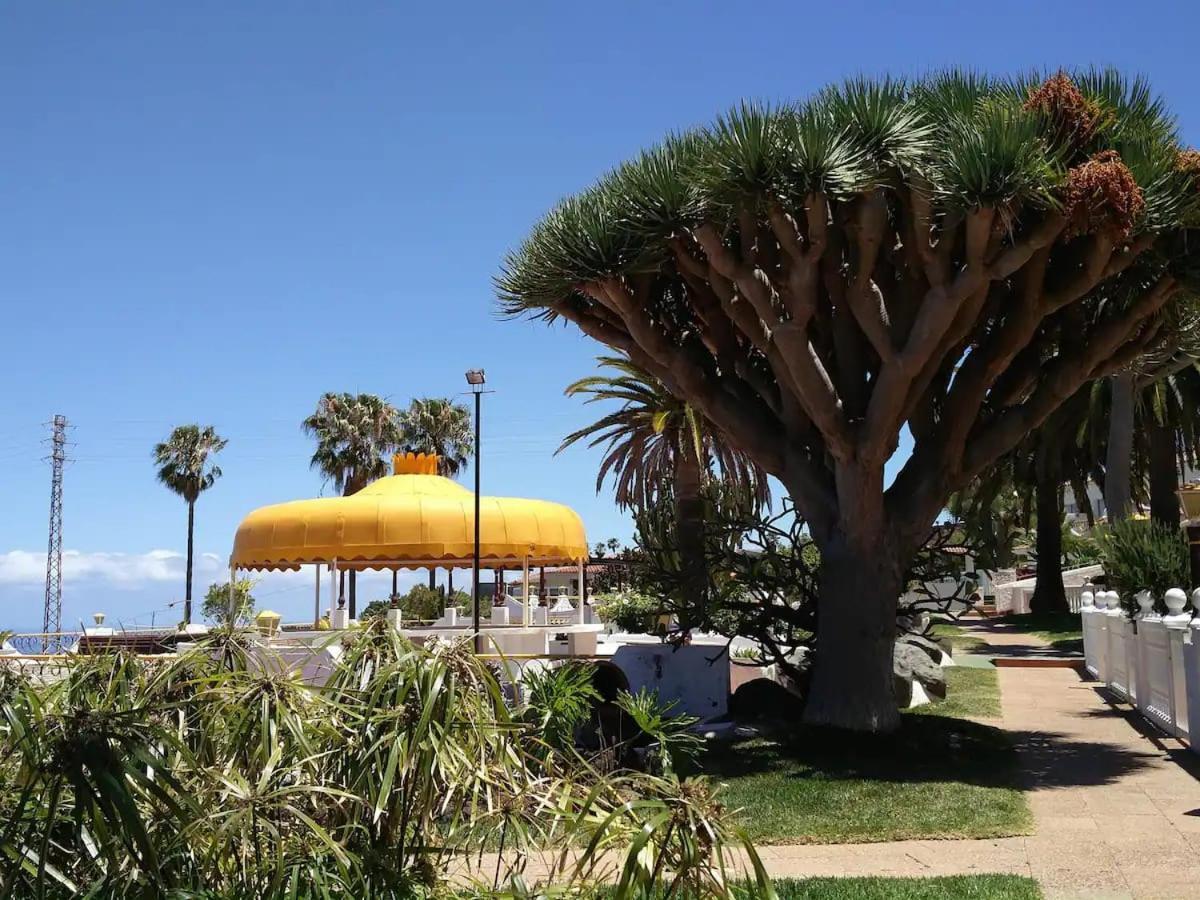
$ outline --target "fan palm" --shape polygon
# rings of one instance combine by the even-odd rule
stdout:
[[[473,438],[470,412],[465,405],[454,403],[450,398],[416,398],[400,416],[402,448],[405,452],[435,454],[438,458],[438,474],[452,478],[456,477],[473,454]]]
[[[409,408],[400,414],[402,449],[406,452],[437,455],[437,474],[455,479],[474,452],[470,412],[465,405],[455,403],[449,398],[416,398],[411,401]],[[436,568],[429,567],[429,586],[431,590],[436,588]],[[449,592],[453,593],[453,570],[449,569]]]
[[[326,393],[319,400],[316,410],[302,422],[302,428],[306,434],[316,439],[317,445],[311,460],[311,467],[317,470],[345,496],[355,493],[372,481],[387,474],[388,466],[387,459],[400,445],[401,434],[398,410],[384,399],[372,394]]]
[[[388,468],[387,457],[400,447],[401,432],[398,410],[387,401],[375,395],[330,392],[323,395],[318,402],[316,410],[302,422],[302,430],[318,442],[311,460],[311,467],[317,470],[345,496],[356,493],[372,481],[387,474]],[[350,578],[349,612],[352,619],[356,612],[356,575],[352,570]]]
[[[724,478],[744,489],[760,505],[770,500],[764,470],[725,440],[724,435],[690,405],[675,398],[660,380],[625,357],[598,357],[600,367],[614,374],[600,374],[578,380],[565,388],[567,396],[586,395],[586,402],[618,401],[621,407],[565,437],[558,451],[588,438],[588,447],[607,445],[595,486],[599,493],[610,473],[615,479],[615,498],[621,507],[643,509],[668,492],[675,502],[680,557],[690,599],[700,602],[705,585],[703,484],[715,467]]]
[[[200,494],[212,487],[222,473],[211,458],[227,445],[227,440],[219,436],[213,427],[190,424],[175,428],[167,440],[156,445],[153,452],[158,481],[184,499],[188,507],[188,520],[184,620],[185,624],[191,623],[194,544],[194,507]]]

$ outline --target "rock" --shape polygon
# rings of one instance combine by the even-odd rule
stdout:
[[[780,684],[765,678],[759,678],[744,683],[732,695],[729,706],[730,713],[736,721],[752,721],[758,719],[774,720],[794,723],[799,722],[803,707],[803,701],[798,695]]]
[[[944,661],[943,656],[947,655],[944,649],[938,642],[923,634],[910,633],[902,635],[897,639],[897,643],[905,643],[924,651],[935,664],[941,665]]]
[[[944,674],[938,664],[933,661],[925,649],[906,642],[897,641],[893,656],[895,679],[907,682],[918,681],[929,696],[943,699],[946,695],[946,687]],[[902,687],[897,685],[898,692],[897,699],[902,708],[907,708],[912,699],[912,687],[907,685]]]

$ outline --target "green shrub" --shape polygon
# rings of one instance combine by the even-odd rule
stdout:
[[[757,877],[756,896],[771,894],[759,860],[735,826],[716,786],[703,779],[660,778],[625,770],[602,776],[577,754],[545,755],[543,716],[512,715],[492,667],[460,642],[417,647],[376,617],[358,630],[329,637],[343,648],[326,683],[312,686],[295,677],[287,661],[243,632],[219,630],[197,649],[151,663],[123,653],[70,656],[64,678],[48,683],[0,660],[0,897],[93,898],[422,898],[450,896],[447,876],[472,849],[495,848],[502,864],[474,873],[462,896],[495,897],[549,847],[576,847],[578,854],[554,854],[546,870],[509,896],[579,896],[596,883],[613,883],[620,897],[651,897],[671,884],[676,896],[723,900],[725,877]],[[576,701],[587,670],[569,673]]]
[[[1149,590],[1154,598],[1156,611],[1166,612],[1163,596],[1168,589],[1184,587],[1190,582],[1190,571],[1188,547],[1182,531],[1145,520],[1125,519],[1111,524],[1098,538],[1102,563],[1109,587],[1119,593],[1124,608],[1131,614],[1139,610],[1134,596],[1142,590]]]
[[[598,598],[597,612],[602,621],[614,624],[623,631],[629,633],[649,633],[655,630],[655,619],[661,610],[661,603],[649,595],[631,590],[603,595]]]

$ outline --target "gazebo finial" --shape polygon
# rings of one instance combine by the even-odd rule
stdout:
[[[416,454],[411,453],[396,453],[393,457],[393,470],[395,475],[413,474],[424,475],[436,475],[438,471],[438,456],[434,454]]]

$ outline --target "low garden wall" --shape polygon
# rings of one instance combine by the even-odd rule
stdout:
[[[1115,591],[1082,591],[1081,600],[1085,661],[1089,674],[1106,684],[1115,695],[1132,703],[1146,719],[1165,732],[1187,741],[1192,750],[1200,754],[1200,615],[1194,617],[1184,590],[1171,589],[1163,596],[1167,614],[1156,613],[1154,598],[1146,591],[1138,595],[1139,610],[1131,619]],[[1200,607],[1200,588],[1192,596],[1193,608]]]

